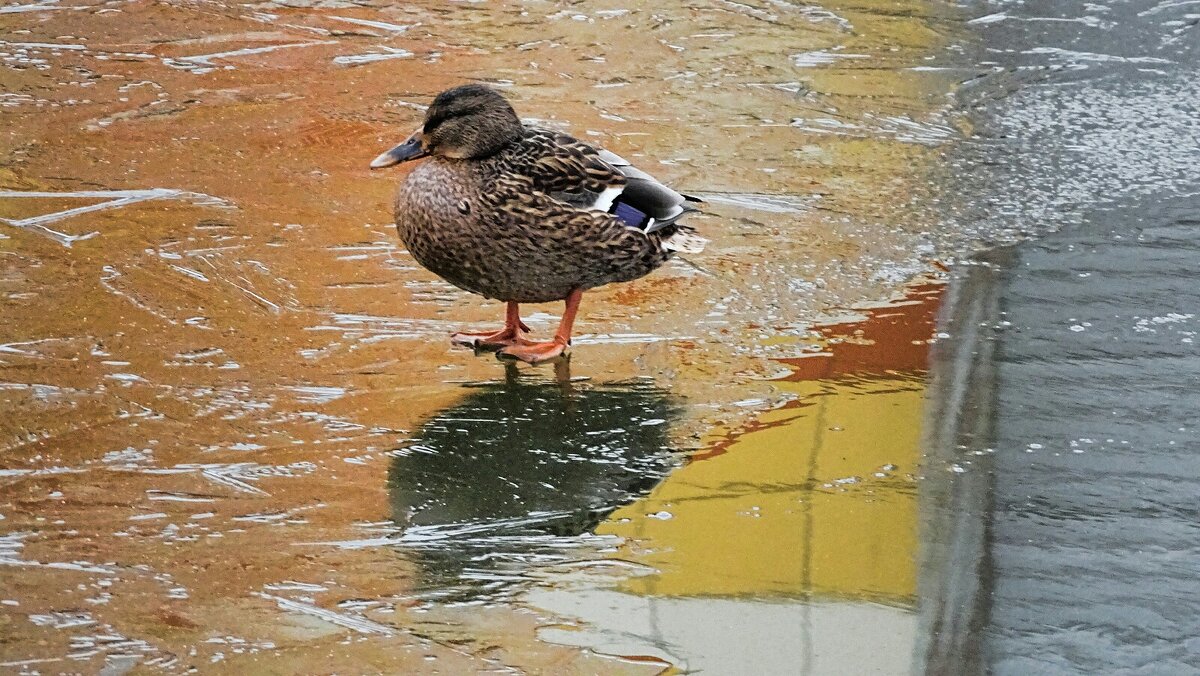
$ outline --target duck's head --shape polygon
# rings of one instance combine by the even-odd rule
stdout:
[[[434,100],[427,111],[423,125],[404,142],[377,157],[370,165],[373,169],[388,167],[406,161],[432,155],[458,159],[478,159],[490,156],[521,136],[523,127],[513,108],[503,96],[493,89],[480,84],[468,84],[443,91]]]

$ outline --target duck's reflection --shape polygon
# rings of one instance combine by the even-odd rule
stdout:
[[[614,509],[651,489],[675,465],[668,435],[669,422],[678,415],[678,406],[667,393],[647,380],[606,384],[573,383],[561,369],[556,380],[536,380],[518,377],[514,368],[503,382],[477,385],[463,401],[426,421],[413,441],[390,465],[389,484],[394,520],[404,531],[399,543],[416,559],[422,572],[421,591],[428,595],[466,596],[493,595],[528,575],[531,564],[570,558],[572,548]]]

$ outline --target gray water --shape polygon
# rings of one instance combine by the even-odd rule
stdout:
[[[948,164],[955,176],[945,183],[947,211],[993,242],[1030,239],[986,258],[987,272],[967,271],[995,302],[976,304],[984,331],[959,331],[955,339],[968,345],[943,346],[942,371],[964,371],[984,395],[966,403],[986,419],[966,437],[970,470],[983,476],[958,479],[957,492],[970,515],[947,546],[973,574],[950,593],[958,608],[941,614],[955,618],[961,635],[949,661],[934,660],[931,670],[952,674],[954,668],[999,674],[1197,673],[1200,669],[1200,530],[1197,526],[1200,456],[1194,430],[1200,369],[1196,341],[1200,296],[1196,285],[1200,239],[1200,182],[1195,166],[1200,153],[1199,4],[1185,2],[1055,3],[981,5],[973,25],[982,38],[976,58],[993,71],[967,83],[958,94],[977,131]],[[970,368],[957,368],[948,357],[956,351],[985,356]],[[963,317],[945,317],[943,330]]]
[[[1000,336],[994,507],[991,526],[991,613],[983,644],[994,673],[1190,673],[1200,669],[1199,505],[1200,449],[1195,433],[1200,363],[1194,338],[1200,330],[1196,317],[1200,294],[1194,281],[1200,244],[1195,216],[1200,202],[1193,198],[1147,203],[1102,213],[1043,240],[1020,247],[1001,305],[1008,326]]]
[[[1176,0],[1098,3],[1076,2],[981,3],[973,8],[980,15],[967,23],[980,39],[967,47],[978,76],[967,79],[954,95],[974,131],[949,157],[941,202],[956,221],[988,240],[1005,240],[1015,235],[1045,233],[1082,220],[1094,211],[1196,191],[1199,180],[1195,165],[1200,143],[1200,27],[1200,4]]]

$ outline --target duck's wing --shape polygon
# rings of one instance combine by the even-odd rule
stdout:
[[[631,227],[650,233],[672,226],[688,211],[696,211],[687,203],[700,200],[682,194],[666,186],[614,153],[578,140],[565,134],[540,130],[530,130],[515,157],[520,162],[519,173],[529,176],[537,189],[577,208],[611,213]]]

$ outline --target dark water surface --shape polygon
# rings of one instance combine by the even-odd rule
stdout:
[[[1200,669],[1200,580],[1195,575],[1200,537],[1196,497],[1200,492],[1200,446],[1195,433],[1200,361],[1196,343],[1200,292],[1194,282],[1200,263],[1196,220],[1200,199],[1164,199],[1106,211],[1038,242],[1021,246],[1002,297],[1003,318],[1010,323],[999,337],[994,504],[991,527],[991,611],[982,646],[994,673],[1193,673]]]
[[[1068,3],[996,5],[974,22],[981,35],[978,57],[995,63],[993,72],[964,85],[958,95],[970,111],[976,136],[952,155],[949,165],[963,171],[944,185],[963,195],[950,201],[951,212],[998,239],[1029,233],[1035,239],[997,252],[957,276],[975,299],[944,320],[956,333],[937,359],[947,392],[957,390],[957,420],[959,460],[969,473],[948,489],[959,516],[939,522],[953,533],[941,551],[951,567],[970,572],[930,582],[942,592],[941,635],[932,638],[931,663],[939,673],[986,672],[999,674],[1194,673],[1200,670],[1200,587],[1196,582],[1198,457],[1194,428],[1200,361],[1195,340],[1200,299],[1195,290],[1200,180],[1193,164],[1200,146],[1200,35],[1194,2]]]

